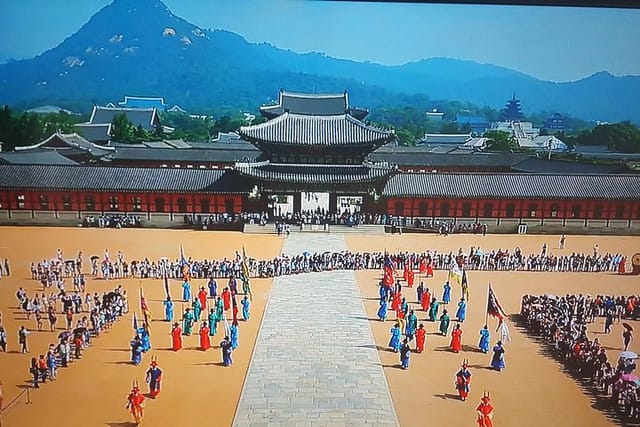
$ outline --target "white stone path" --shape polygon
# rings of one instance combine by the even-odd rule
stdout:
[[[233,424],[238,427],[253,426],[397,426],[398,422],[386,381],[353,271],[335,271],[279,277],[275,279]],[[308,252],[337,252],[347,249],[343,235],[292,233],[285,243],[283,253],[293,255]]]

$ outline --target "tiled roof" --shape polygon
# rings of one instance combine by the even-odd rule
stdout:
[[[171,148],[127,147],[119,146],[116,152],[110,157],[115,161],[121,160],[138,161],[186,162],[192,162],[195,164],[203,162],[212,163],[233,163],[237,161],[250,160],[255,160],[260,156],[261,152],[252,147],[252,149],[244,149],[226,150],[210,148],[199,148],[181,149]]]
[[[166,107],[163,97],[147,97],[125,96],[124,101],[120,101],[118,104],[123,107],[130,108],[155,108],[159,110],[164,110]]]
[[[34,150],[7,152],[0,152],[0,163],[14,164],[47,165],[73,165],[78,163],[62,155],[55,151],[47,150],[35,149]]]
[[[574,174],[616,174],[630,172],[624,165],[614,164],[595,164],[572,161],[550,160],[543,158],[532,157],[512,166],[512,170],[520,172],[535,173],[551,173]]]
[[[368,125],[346,114],[327,116],[313,116],[288,113],[284,113],[276,118],[257,125],[240,127],[239,133],[242,138],[258,144],[264,143],[277,145],[296,146],[339,146],[343,147],[352,146],[380,145],[392,141],[395,137],[395,133]]]
[[[111,138],[110,134],[111,130],[111,123],[100,124],[83,123],[74,125],[74,129],[85,138],[90,141],[107,141]]]
[[[272,164],[268,162],[260,163],[236,163],[236,170],[244,175],[264,181],[309,184],[337,184],[374,182],[385,178],[396,170],[387,166],[373,165],[332,165],[310,164]]]
[[[339,115],[349,113],[361,121],[368,114],[368,110],[359,108],[350,108],[347,92],[339,94],[312,94],[288,92],[281,90],[279,94],[279,103],[276,105],[260,107],[262,115],[268,118],[274,118],[286,112],[290,112],[295,114],[314,115]]]
[[[161,168],[113,167],[99,166],[51,166],[29,165],[0,165],[0,188],[66,190],[129,191],[146,191],[153,192],[164,191],[171,192],[178,191],[201,192],[238,193],[248,192],[252,187],[250,182],[240,177],[233,170],[207,169]]]
[[[417,197],[450,197],[473,198],[576,199],[620,199],[631,200],[640,198],[640,175],[575,175],[553,174],[526,174],[512,173],[508,174],[468,173],[461,174],[455,173],[401,173],[390,178],[383,191],[383,196],[394,197],[410,196]]]
[[[89,123],[94,124],[103,124],[112,123],[115,115],[120,114],[125,114],[128,120],[135,126],[141,125],[146,130],[153,130],[155,123],[158,119],[156,108],[146,108],[142,109],[130,108],[114,108],[98,106],[94,106],[94,108]]]
[[[393,164],[410,166],[441,167],[497,168],[508,168],[532,156],[524,153],[482,154],[475,154],[468,152],[461,154],[438,154],[424,151],[417,147],[382,147],[369,155],[370,161],[379,162],[385,161]]]
[[[95,144],[89,141],[76,133],[68,134],[55,133],[48,138],[36,144],[29,146],[16,147],[16,151],[27,151],[35,149],[44,149],[60,151],[60,153],[65,155],[68,153],[82,152],[87,153],[94,157],[101,157],[109,154],[115,151],[114,148],[106,146]]]
[[[471,139],[471,134],[431,134],[427,133],[420,141],[419,143],[424,144],[463,144]]]

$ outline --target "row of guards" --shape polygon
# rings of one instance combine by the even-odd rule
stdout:
[[[488,317],[491,316],[498,320],[496,331],[500,331],[501,337],[503,342],[507,342],[511,341],[510,335],[506,320],[507,316],[498,299],[490,283],[488,285],[486,309],[485,324],[488,324]],[[458,256],[451,263],[448,273],[448,282],[452,284],[458,284],[461,288],[461,297],[469,303],[469,283],[464,265],[464,257]],[[393,286],[398,275],[397,262],[394,261],[389,254],[385,251],[383,270],[383,284],[388,287]],[[413,286],[415,278],[415,274],[411,266],[415,264],[413,256],[411,259],[404,262],[403,269],[403,278],[409,287]],[[429,262],[425,256],[420,259],[419,266],[419,274],[425,275],[426,278],[433,277],[433,263]]]

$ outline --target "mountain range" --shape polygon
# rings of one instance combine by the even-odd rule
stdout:
[[[122,99],[123,95],[164,96],[167,101],[192,111],[200,109],[256,110],[258,106],[276,100],[280,87],[290,91],[323,93],[348,91],[353,104],[374,109],[386,106],[410,105],[429,109],[437,104],[434,100],[451,100],[499,109],[515,94],[521,101],[525,113],[559,112],[587,120],[615,121],[630,120],[640,124],[640,76],[617,77],[603,71],[578,81],[559,83],[545,81],[499,66],[446,58],[432,58],[397,66],[391,66],[333,58],[318,52],[300,54],[264,43],[249,43],[239,35],[228,31],[203,29],[176,16],[159,0],[116,0],[95,14],[86,24],[56,47],[30,59],[0,64],[0,103],[26,108],[46,104],[56,104],[76,110],[87,110],[89,106]]]

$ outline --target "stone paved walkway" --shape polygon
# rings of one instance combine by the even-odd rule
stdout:
[[[336,271],[280,277],[275,279],[254,353],[234,421],[234,426],[397,426],[398,422],[361,298],[353,271]],[[288,238],[283,248],[284,254],[298,254],[304,252],[342,251],[346,249],[345,239],[341,235],[295,233]]]

